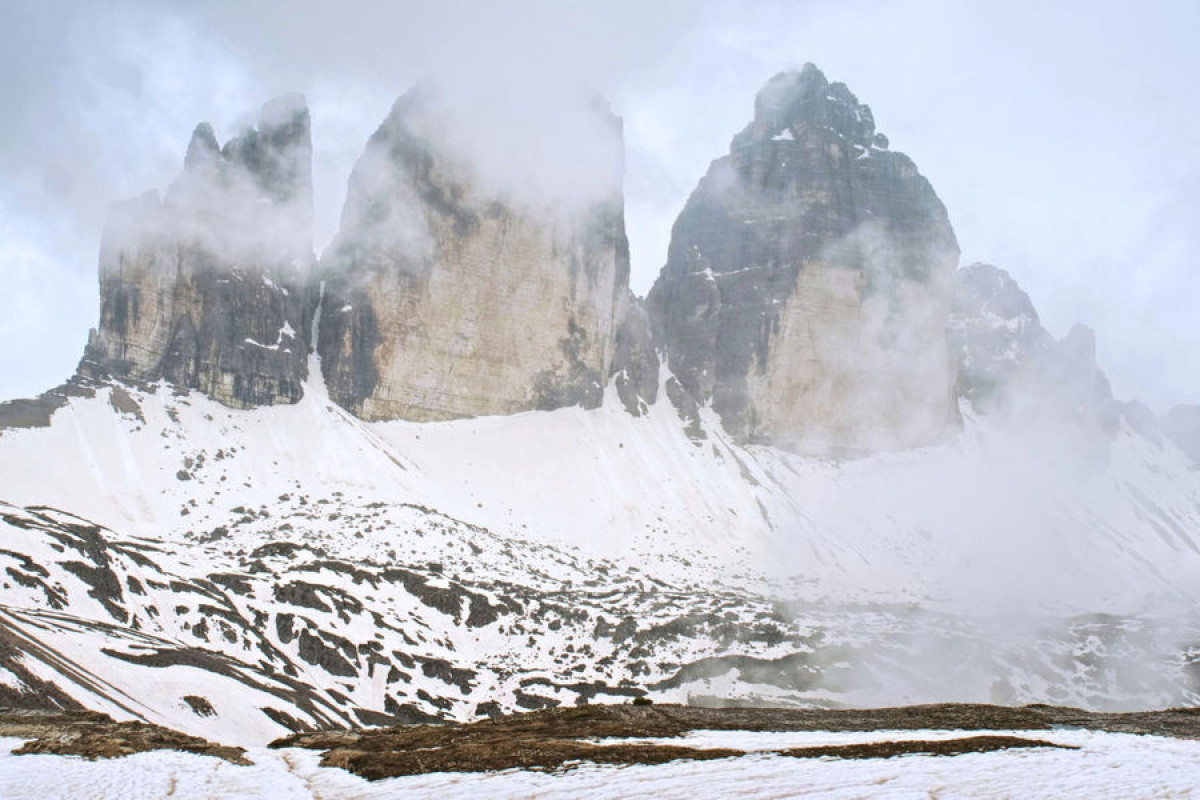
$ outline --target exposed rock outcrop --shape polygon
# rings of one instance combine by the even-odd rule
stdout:
[[[67,404],[72,397],[92,397],[96,393],[89,380],[74,375],[70,380],[33,398],[21,398],[0,402],[0,435],[5,429],[48,427],[55,412]]]
[[[564,200],[553,195],[513,191],[513,181],[496,180],[497,163],[520,155],[534,143],[490,140],[476,110],[457,108],[435,93],[416,89],[401,97],[369,142],[352,175],[340,230],[321,264],[327,286],[318,347],[331,398],[364,419],[437,420],[601,403],[604,387],[619,361],[624,396],[633,398],[649,380],[643,376],[646,346],[639,330],[637,305],[628,295],[629,262],[621,192],[622,150],[620,120],[596,103],[582,114],[587,131],[571,156],[596,165],[597,186]]]
[[[1007,272],[989,264],[975,263],[958,271],[948,333],[958,369],[960,394],[982,412],[1008,414],[1027,423],[1051,422],[1057,425],[1088,424],[1110,429],[1122,411],[1114,402],[1108,380],[1097,365],[1095,334],[1086,326],[1075,324],[1064,338],[1056,341],[1042,326],[1032,302]],[[1131,407],[1125,412],[1137,416],[1137,410]]]
[[[100,255],[101,318],[89,341],[79,372],[82,376],[146,382],[164,379],[180,387],[198,389],[228,405],[240,407],[295,401],[301,396],[308,349],[306,334],[311,317],[308,271],[312,261],[311,143],[309,113],[300,95],[286,95],[263,105],[257,124],[220,147],[209,124],[200,124],[192,135],[183,170],[161,200],[155,191],[114,207],[105,228]]]
[[[683,394],[681,407],[711,402],[727,429],[740,438],[826,454],[854,454],[928,443],[957,423],[953,370],[944,336],[958,247],[943,205],[909,158],[887,150],[887,139],[876,132],[872,113],[841,83],[831,83],[810,63],[800,71],[778,74],[757,94],[754,120],[732,140],[730,154],[713,162],[674,225],[667,263],[647,299],[651,318]]]
[[[161,750],[179,751],[217,757],[238,765],[251,765],[242,748],[224,746],[153,724],[137,721],[116,722],[109,715],[98,712],[71,709],[58,710],[15,708],[0,708],[0,735],[30,740],[12,750],[14,755],[67,755],[93,759],[105,759]]]
[[[1012,382],[1016,373],[1031,361],[1042,358],[1054,346],[1053,338],[1042,326],[1037,312],[1028,296],[1007,272],[989,264],[975,263],[958,270],[948,330],[951,346],[957,362],[959,394],[979,406],[987,407],[1001,388]]]
[[[654,345],[650,321],[643,302],[627,289],[619,300],[617,310],[618,323],[615,334],[614,351],[611,373],[622,405],[634,416],[641,416],[657,399],[660,361]]]

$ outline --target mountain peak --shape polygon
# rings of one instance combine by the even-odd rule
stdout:
[[[211,124],[204,122],[197,125],[194,130],[188,146],[185,158],[185,170],[198,170],[207,168],[219,162],[222,157],[220,147]]]
[[[79,369],[84,377],[112,377],[138,383],[167,380],[180,387],[199,389],[226,404],[239,407],[297,401],[307,369],[307,339],[297,339],[297,333],[308,330],[309,309],[307,277],[301,268],[312,261],[311,142],[309,116],[301,95],[291,93],[262,105],[257,122],[220,147],[212,125],[202,122],[193,130],[181,172],[171,184],[161,202],[155,192],[113,207],[106,225],[100,257],[100,321],[89,342]]]
[[[732,142],[730,154],[714,162],[689,199],[673,229],[667,262],[647,301],[675,378],[691,399],[686,408],[710,404],[733,435],[825,454],[865,453],[932,442],[957,423],[952,371],[946,356],[945,322],[958,247],[943,204],[907,156],[884,150],[871,113],[843,83],[832,83],[811,63],[800,70],[777,74],[756,94],[754,119]]]
[[[245,171],[263,194],[279,204],[295,200],[311,205],[311,120],[303,96],[297,93],[289,93],[270,100],[261,107],[257,124],[229,140],[221,150],[222,156],[230,165]],[[311,218],[304,222],[311,227]]]
[[[322,261],[328,312],[322,319],[318,348],[331,399],[365,419],[439,420],[603,403],[606,383],[617,374],[622,401],[635,412],[655,396],[658,375],[647,328],[628,289],[629,261],[621,186],[623,159],[620,125],[609,111],[584,94],[567,95],[560,104],[497,97],[479,88],[424,83],[403,94],[373,136],[351,175],[339,233]]]
[[[869,106],[862,104],[843,82],[829,82],[821,70],[811,63],[807,63],[798,71],[785,71],[773,76],[756,95],[754,119],[733,141],[732,148],[736,149],[753,141],[777,138],[797,138],[805,128],[829,130],[857,146],[887,149],[887,138],[875,132],[875,121]]]

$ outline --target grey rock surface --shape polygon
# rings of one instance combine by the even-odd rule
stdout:
[[[1144,428],[1148,425],[1145,413],[1129,403],[1123,408],[1114,402],[1107,378],[1097,366],[1095,332],[1077,323],[1058,341],[1044,329],[1031,300],[1007,272],[989,264],[976,263],[958,270],[948,331],[957,364],[959,393],[983,413],[1001,413],[1033,423],[1092,424],[1111,429],[1120,414]]]
[[[980,406],[987,406],[1001,387],[1012,381],[1019,369],[1033,360],[1044,357],[1054,346],[1054,339],[1042,326],[1038,314],[1029,297],[1006,271],[986,263],[975,263],[958,270],[948,330],[952,350],[957,361],[959,394]]]
[[[75,377],[70,380],[33,398],[21,398],[0,402],[0,432],[10,429],[48,427],[54,413],[67,404],[72,397],[94,397],[95,391],[88,381]]]
[[[618,306],[614,356],[611,371],[619,397],[625,409],[635,416],[640,416],[657,400],[660,363],[653,339],[650,321],[643,301],[627,289]]]

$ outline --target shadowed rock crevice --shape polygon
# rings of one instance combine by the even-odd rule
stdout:
[[[642,416],[658,398],[660,360],[654,344],[650,322],[644,302],[627,290],[618,302],[617,326],[614,344],[614,357],[611,371],[617,393],[625,409],[635,416]]]

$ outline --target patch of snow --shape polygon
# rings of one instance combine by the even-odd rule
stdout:
[[[214,601],[179,585],[234,571],[250,579],[251,596],[228,593],[226,611],[250,619],[263,612],[270,644],[298,664],[299,644],[277,638],[275,620],[288,613],[354,643],[370,642],[475,669],[477,680],[469,693],[412,669],[411,679],[389,688],[385,669],[340,677],[306,664],[299,680],[321,692],[332,688],[363,708],[380,708],[387,691],[449,697],[455,718],[470,718],[482,699],[511,704],[523,676],[570,680],[621,680],[595,663],[622,651],[610,639],[564,624],[553,630],[530,617],[475,627],[455,622],[454,607],[430,608],[406,591],[386,592],[302,559],[261,558],[272,570],[256,578],[237,556],[283,540],[318,548],[346,564],[441,567],[429,587],[472,581],[470,590],[498,604],[498,586],[520,586],[617,623],[627,615],[647,629],[691,614],[732,614],[739,630],[754,630],[779,600],[796,616],[781,644],[684,636],[660,646],[652,661],[683,665],[725,654],[761,658],[852,652],[821,664],[835,678],[809,689],[766,685],[749,669],[686,680],[654,697],[686,702],[690,696],[759,697],[775,702],[883,703],[947,700],[1030,702],[1049,700],[1092,707],[1186,705],[1197,701],[1169,658],[1149,662],[1144,641],[1195,641],[1169,628],[1181,620],[1161,611],[1200,602],[1200,488],[1186,456],[1123,430],[1113,438],[1103,467],[1083,469],[1061,453],[964,409],[964,431],[939,446],[845,462],[808,458],[763,445],[742,446],[725,435],[710,407],[699,412],[708,439],[695,443],[670,403],[661,400],[639,419],[625,413],[610,382],[603,406],[434,423],[363,423],[330,401],[314,353],[300,403],[235,411],[197,394],[129,388],[146,422],[116,413],[103,390],[93,399],[71,398],[46,428],[5,430],[0,436],[4,481],[5,515],[20,520],[23,506],[50,505],[109,527],[111,540],[150,541],[155,567],[122,556],[112,561],[120,584],[130,575],[147,587],[147,595],[127,598],[139,630],[122,629],[80,578],[62,567],[51,537],[0,521],[6,549],[54,569],[49,584],[61,586],[71,616],[50,612],[40,588],[5,590],[4,617],[51,653],[35,672],[89,705],[122,718],[143,718],[213,738],[261,743],[279,731],[257,709],[277,706],[275,695],[198,668],[140,666],[102,652],[144,653],[146,648],[197,647],[252,667],[259,654],[251,638],[227,642],[215,628],[203,642],[190,629]],[[272,590],[295,579],[356,598],[363,613],[340,614],[279,601]],[[1118,645],[1139,650],[1148,678],[1135,689],[1103,677],[1123,674]],[[1097,632],[1085,621],[1067,629],[1065,616],[1101,613],[1134,615]],[[219,713],[200,718],[180,704],[186,693],[208,697]],[[236,507],[269,510],[269,516],[242,521]],[[595,654],[560,660],[583,640]],[[64,680],[62,663],[77,665],[79,681]],[[568,703],[574,696],[545,687],[547,695]],[[198,537],[226,527],[220,542]],[[374,627],[373,613],[393,627]]]
[[[289,296],[289,292],[286,288],[276,285],[267,275],[263,275],[264,284],[271,288],[280,292],[285,296]],[[297,260],[293,260],[292,265],[294,267],[298,267],[300,262]]]
[[[0,685],[20,692],[26,691],[28,687],[14,674],[10,671],[0,666]]]
[[[803,795],[844,800],[879,797],[1010,798],[1137,798],[1193,796],[1200,773],[1200,742],[1149,736],[1081,731],[1041,731],[1017,733],[1081,749],[1024,748],[951,756],[912,755],[886,759],[803,759],[762,754],[711,761],[678,761],[656,766],[615,766],[584,764],[562,772],[437,773],[369,782],[337,768],[320,766],[318,751],[254,748],[247,751],[253,766],[238,766],[210,757],[160,750],[116,759],[87,760],[49,755],[12,756],[19,739],[0,739],[0,795],[10,800],[77,800],[80,796],[105,800],[166,797],[226,800],[254,797],[270,800],[307,800],[335,797],[345,800],[371,800],[396,797],[436,797],[442,800],[465,800],[478,797],[598,800],[633,797],[691,800],[709,797],[773,798]],[[728,732],[722,744],[730,746],[756,738],[777,736],[770,747],[877,741],[882,734],[755,734]],[[945,732],[905,732],[923,738],[987,734],[991,731]]]
[[[269,345],[261,343],[253,339],[249,338],[244,339],[245,343],[267,350],[278,351],[281,347],[285,336],[289,338],[295,338],[295,330],[286,319],[277,336],[277,341],[273,344]]]

